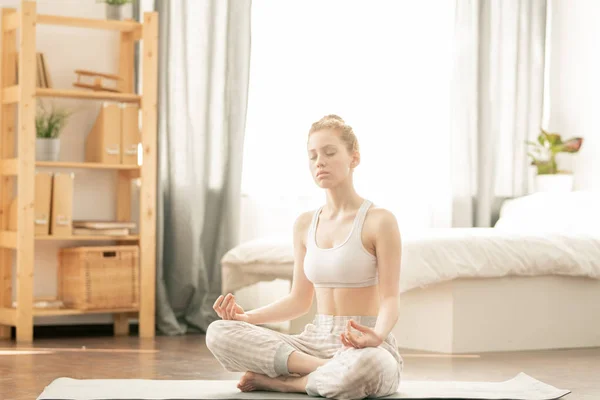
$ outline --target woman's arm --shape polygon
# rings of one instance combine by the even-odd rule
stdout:
[[[397,222],[394,214],[389,211],[381,208],[378,212],[378,220],[375,239],[375,245],[378,263],[379,286],[380,292],[380,307],[376,323],[374,330],[383,341],[392,330],[398,319],[399,295],[399,283],[401,260],[401,238]]]
[[[314,293],[314,287],[304,274],[304,260],[306,252],[305,240],[307,228],[308,228],[312,219],[312,212],[307,212],[299,215],[294,224],[293,231],[294,255],[294,266],[292,283],[292,287],[290,293],[282,298],[268,305],[246,312],[249,317],[249,322],[253,324],[259,324],[289,321],[305,314],[310,310],[312,304]]]
[[[282,322],[288,321],[303,315],[311,308],[305,306],[290,294],[288,294],[280,299],[265,306],[245,312],[249,318],[247,322],[257,325],[260,324]]]

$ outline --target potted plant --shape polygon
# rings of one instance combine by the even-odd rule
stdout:
[[[573,176],[571,171],[559,170],[556,157],[560,153],[578,153],[583,143],[583,138],[579,137],[572,137],[564,141],[559,133],[550,133],[542,129],[537,138],[537,142],[525,141],[532,148],[528,153],[532,160],[531,165],[536,167],[535,187],[537,191],[571,191],[573,186]]]
[[[98,0],[106,4],[106,18],[112,20],[122,20],[122,6],[128,3],[132,3],[132,0]]]
[[[60,135],[71,113],[64,109],[55,109],[54,105],[50,111],[44,107],[42,102],[38,102],[39,108],[36,117],[36,160],[43,161],[57,161],[60,150]]]

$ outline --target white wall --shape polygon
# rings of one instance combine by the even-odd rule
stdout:
[[[560,133],[565,137],[581,136],[585,139],[580,153],[573,156],[567,155],[559,159],[563,166],[570,168],[575,172],[575,188],[579,190],[600,190],[600,128],[597,116],[600,109],[600,51],[598,45],[600,41],[600,25],[598,21],[600,14],[600,0],[582,0],[570,1],[550,0],[551,14],[551,35],[549,45],[550,56],[549,79],[550,100],[548,129]]]
[[[118,42],[119,36],[118,32],[45,25],[37,25],[37,51],[44,52],[54,88],[73,88],[72,83],[76,80],[75,69],[86,69],[114,73],[118,73]],[[116,201],[115,193],[116,175],[114,171],[99,171],[75,170],[73,219],[115,219]],[[85,139],[98,113],[101,103],[97,101],[47,98],[43,100],[46,105],[54,104],[76,110],[62,134],[60,161],[83,161]],[[34,297],[56,296],[56,257],[58,248],[77,245],[97,245],[99,242],[74,242],[36,241],[36,248],[34,274]],[[105,18],[105,5],[94,0],[37,0],[37,13],[92,18]],[[36,324],[98,322],[113,321],[109,315],[91,315],[89,316],[47,317],[34,319]],[[21,0],[0,0],[0,7],[20,8]],[[131,5],[124,7],[124,17],[131,17]],[[13,297],[16,288],[13,280]]]

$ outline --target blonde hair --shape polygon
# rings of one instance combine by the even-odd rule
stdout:
[[[343,119],[337,115],[334,114],[330,114],[323,117],[319,120],[313,123],[309,131],[308,136],[317,131],[325,129],[335,129],[339,131],[341,140],[345,143],[348,151],[351,155],[355,151],[359,152],[359,146],[357,138],[351,126],[345,123]]]

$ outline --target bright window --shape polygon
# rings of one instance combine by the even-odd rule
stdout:
[[[252,2],[252,38],[250,87],[243,172],[243,192],[256,199],[263,198],[305,196],[324,202],[325,198],[310,176],[306,151],[307,133],[312,123],[328,113],[338,114],[355,129],[360,144],[362,162],[355,172],[354,181],[359,194],[394,212],[404,228],[423,228],[449,225],[451,208],[450,177],[450,93],[454,11],[454,2],[449,0],[343,1],[319,0],[285,1],[257,0]]]

